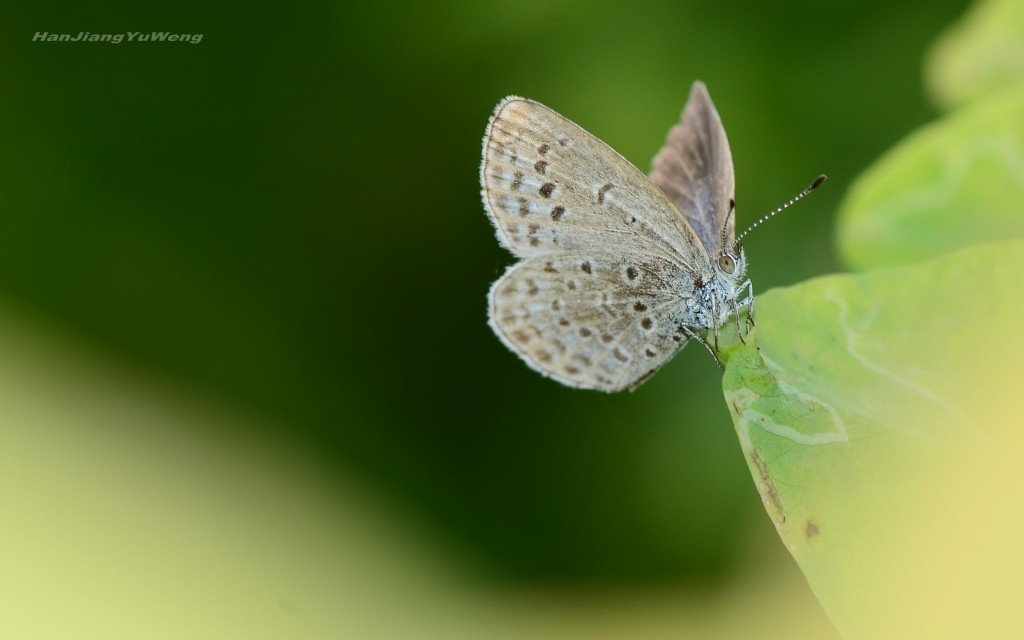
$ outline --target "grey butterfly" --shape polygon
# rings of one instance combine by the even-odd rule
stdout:
[[[720,119],[704,84],[695,82],[682,117],[655,158],[650,178],[597,138],[563,116],[534,101],[510,95],[498,104],[485,132],[481,173],[483,203],[501,244],[519,258],[493,285],[489,294],[489,324],[503,343],[534,369],[568,386],[613,392],[638,386],[692,339],[702,342],[718,361],[714,348],[702,334],[710,332],[716,345],[719,326],[753,306],[752,286],[745,277],[746,257],[735,241],[734,175],[729,144]]]

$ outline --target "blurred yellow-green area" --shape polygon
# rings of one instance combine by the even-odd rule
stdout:
[[[833,633],[763,512],[722,399],[720,370],[693,346],[635,393],[609,396],[566,389],[533,373],[503,347],[486,326],[485,293],[511,259],[495,240],[479,199],[480,140],[493,105],[510,92],[537,99],[578,122],[646,171],[696,78],[705,81],[726,125],[736,166],[739,227],[784,201],[823,171],[831,180],[810,199],[749,237],[746,248],[756,291],[833,271],[832,213],[851,180],[909,131],[936,117],[922,89],[922,58],[929,43],[967,7],[963,0],[846,2],[458,2],[435,3],[307,3],[232,7],[185,1],[164,7],[9,3],[0,8],[0,499],[0,636],[13,638],[436,637],[828,637]],[[203,34],[201,42],[38,42],[35,34],[153,32]]]

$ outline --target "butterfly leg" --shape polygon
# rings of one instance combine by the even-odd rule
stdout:
[[[729,316],[733,317],[735,324],[737,336],[741,343],[745,344],[744,333],[741,329],[740,322],[740,312],[742,308],[748,304],[748,299],[738,303],[736,298],[730,298],[726,301],[730,308],[730,314],[723,319],[723,323],[728,320]],[[718,317],[717,310],[718,302],[717,297],[712,296],[712,304],[715,309],[714,317]],[[718,335],[717,325],[714,329],[716,342],[714,347],[718,347],[717,341]],[[750,282],[748,281],[743,285],[741,285],[740,290]]]
[[[755,298],[753,292],[752,283],[749,279],[740,285],[739,290],[747,289],[747,297],[738,304],[740,308],[746,307],[747,311],[745,322],[746,328],[746,332],[749,333],[751,327],[755,326],[754,317],[754,302]]]
[[[719,351],[719,319],[720,315],[718,298],[712,291],[710,296],[711,310],[711,318],[713,319],[710,327],[712,332],[714,345],[714,352]]]
[[[724,366],[718,357],[716,352],[704,337],[700,336],[688,327],[684,326],[679,327],[685,336],[698,342],[704,346],[712,356],[719,368],[724,371]]]
[[[748,281],[747,285],[749,293],[748,298],[749,302],[748,305],[748,311],[746,321],[748,334],[750,329],[755,326],[754,317],[754,309],[755,297],[753,291],[752,283]]]
[[[746,306],[746,301],[737,303],[735,299],[731,300],[732,312],[736,327],[737,335],[741,343],[746,344],[743,333],[740,326],[740,312],[743,307]],[[748,331],[749,333],[749,326]]]

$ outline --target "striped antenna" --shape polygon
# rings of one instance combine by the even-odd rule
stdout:
[[[809,194],[816,189],[828,178],[823,174],[817,177],[812,183],[797,195],[788,201],[788,202],[765,215],[747,228],[736,240],[735,246],[739,247],[741,242],[746,235],[755,228],[786,209]]]

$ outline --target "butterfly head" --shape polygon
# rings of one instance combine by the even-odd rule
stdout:
[[[716,289],[716,296],[721,300],[734,300],[739,296],[744,285],[746,269],[746,257],[742,248],[734,245],[730,248],[721,250],[714,262]]]
[[[728,211],[723,221],[720,231],[719,246],[723,247],[716,258],[716,262],[719,272],[729,280],[740,280],[744,274],[746,267],[746,258],[741,246],[733,239],[735,224],[735,200],[730,198]]]
[[[739,278],[745,273],[746,263],[745,255],[741,247],[734,247],[730,250],[723,250],[717,258],[717,264],[718,268],[723,275]]]

